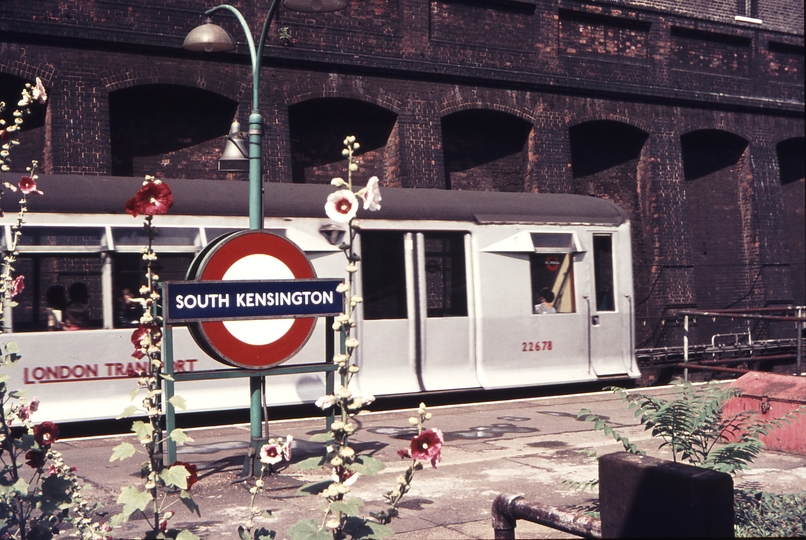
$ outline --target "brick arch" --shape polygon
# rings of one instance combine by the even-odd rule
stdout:
[[[460,99],[443,100],[436,109],[438,116],[442,117],[462,111],[484,109],[509,114],[532,124],[536,122],[536,117],[531,111],[531,109],[520,108],[513,105],[497,102],[492,102],[479,98],[475,98],[468,101]]]
[[[209,91],[226,97],[235,101],[240,101],[247,91],[249,86],[245,83],[233,83],[232,78],[223,73],[212,73],[201,70],[194,70],[190,75],[184,71],[178,71],[172,68],[159,68],[150,64],[138,66],[129,66],[125,68],[104,71],[100,74],[99,79],[108,92],[148,84],[172,84],[193,87]]]
[[[721,120],[715,122],[705,120],[701,121],[689,121],[681,123],[675,131],[673,135],[678,138],[699,131],[711,130],[723,132],[740,137],[749,143],[753,142],[754,138],[752,134],[747,132],[732,125],[727,125],[727,123]]]
[[[355,84],[347,82],[338,82],[332,85],[328,82],[312,81],[307,81],[301,85],[288,88],[284,91],[281,101],[286,108],[309,100],[324,98],[338,98],[355,100],[373,104],[388,110],[398,115],[405,111],[403,103],[398,99],[392,96],[371,91],[365,88],[357,88]]]
[[[568,128],[589,122],[602,121],[608,121],[622,123],[641,130],[648,134],[652,133],[652,127],[650,122],[640,119],[629,118],[615,114],[597,115],[578,115],[574,113],[570,113],[565,116],[566,128]]]
[[[34,82],[37,76],[40,78],[46,87],[51,87],[56,77],[55,69],[49,65],[41,63],[37,65],[30,64],[16,60],[0,60],[0,72],[10,75],[16,76],[30,80],[30,82]]]

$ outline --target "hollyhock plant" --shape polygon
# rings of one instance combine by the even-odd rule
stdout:
[[[40,195],[44,194],[41,190],[37,189],[36,178],[32,176],[22,176],[19,182],[19,188],[22,193],[26,195],[32,193],[40,194]]]
[[[24,276],[19,274],[11,283],[9,289],[9,293],[12,298],[16,296],[21,293],[24,289]]]
[[[48,447],[58,440],[58,436],[60,431],[57,425],[49,421],[45,421],[34,428],[34,440],[42,447]]]
[[[430,461],[433,467],[436,468],[436,464],[442,462],[441,452],[444,441],[442,432],[438,429],[428,429],[412,439],[410,446],[410,455],[412,459],[423,461]]]
[[[33,449],[29,451],[25,454],[26,464],[34,469],[38,469],[42,468],[45,464],[46,459],[45,453],[40,450]]]
[[[170,187],[165,183],[150,176],[146,176],[146,179],[138,192],[130,199],[125,203],[125,211],[134,217],[141,215],[152,216],[167,213],[173,204],[173,196]]]
[[[358,202],[355,195],[348,189],[341,189],[329,195],[325,206],[325,210],[328,217],[333,220],[342,223],[350,222],[356,215],[358,208]]]

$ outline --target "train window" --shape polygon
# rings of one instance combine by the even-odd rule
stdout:
[[[467,294],[464,247],[464,233],[425,233],[423,237],[424,241],[425,285],[426,289],[427,317],[448,317],[467,316]]]
[[[106,236],[104,227],[62,227],[30,226],[25,228],[24,233],[19,238],[18,245],[21,251],[36,251],[38,247],[47,247],[49,252],[58,251],[73,251],[77,250],[84,251],[88,250],[97,252],[106,247]]]
[[[175,248],[182,247],[192,250],[200,247],[200,232],[198,228],[179,228],[157,227],[153,243],[154,246],[170,246]],[[148,234],[144,227],[114,227],[112,231],[116,249],[132,246],[136,247],[138,252],[141,247],[147,245],[148,241]]]
[[[115,254],[112,267],[113,279],[115,322],[116,327],[130,325],[120,315],[122,308],[121,302],[123,289],[129,289],[135,296],[139,296],[139,290],[141,285],[145,284],[146,267],[140,254]],[[193,259],[193,254],[160,254],[154,264],[153,270],[159,277],[160,281],[173,281],[184,280],[189,266]]]
[[[575,306],[573,265],[573,256],[569,253],[535,253],[530,255],[530,263],[533,313],[546,313],[544,308],[550,306],[558,313],[572,313],[576,311]]]
[[[407,319],[404,233],[395,231],[361,231],[362,279],[364,320],[392,319]]]
[[[613,260],[612,253],[612,239],[611,235],[593,235],[594,259],[594,272],[596,299],[596,307],[597,311],[615,311],[614,292]]]
[[[49,317],[54,330],[66,325],[59,324],[68,322],[65,313],[71,301],[85,305],[75,312],[74,326],[81,328],[101,328],[103,324],[103,261],[100,255],[76,255],[64,256],[38,255],[24,256],[19,257],[15,265],[16,273],[26,277],[24,290],[15,299],[19,304],[13,308],[13,330],[18,332],[35,331],[46,331],[49,327]]]

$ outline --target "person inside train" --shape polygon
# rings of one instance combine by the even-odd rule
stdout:
[[[65,309],[65,319],[64,323],[65,329],[71,330],[76,329],[90,328],[89,307],[89,294],[86,284],[81,282],[74,282],[69,289],[69,294],[70,300]]]
[[[538,296],[539,303],[535,305],[534,313],[539,314],[552,314],[557,312],[553,304],[555,297],[554,293],[548,287],[544,287],[539,291]]]
[[[141,304],[136,301],[133,292],[128,288],[123,288],[120,296],[118,300],[119,304],[117,315],[117,322],[119,327],[137,327],[143,314],[143,308]]]
[[[58,285],[51,285],[46,292],[46,297],[47,331],[56,331],[63,330],[63,323],[64,311],[67,304],[67,297],[65,287]]]

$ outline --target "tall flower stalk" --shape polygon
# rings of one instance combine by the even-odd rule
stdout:
[[[420,406],[417,417],[412,417],[413,425],[418,427],[418,434],[404,455],[412,459],[411,467],[398,480],[397,486],[385,495],[388,508],[365,519],[358,514],[365,501],[358,498],[350,498],[351,485],[362,475],[375,475],[384,468],[384,464],[374,457],[357,454],[349,442],[357,427],[353,420],[368,405],[374,401],[374,397],[355,394],[350,388],[351,381],[359,371],[354,356],[360,344],[355,336],[357,307],[364,299],[356,293],[355,277],[362,259],[356,249],[356,236],[361,226],[356,217],[361,198],[364,210],[375,211],[380,210],[382,198],[378,187],[379,181],[377,177],[370,178],[366,186],[354,192],[353,175],[359,168],[354,155],[360,147],[354,136],[349,136],[344,141],[345,148],[342,153],[348,161],[347,179],[334,178],[331,183],[337,189],[327,197],[325,213],[334,221],[347,226],[346,238],[339,247],[345,255],[347,279],[336,289],[344,295],[344,311],[335,319],[333,327],[340,337],[340,351],[334,358],[340,383],[332,395],[324,395],[315,403],[324,410],[336,407],[337,416],[324,439],[327,443],[326,454],[323,458],[311,458],[296,465],[301,469],[330,468],[330,479],[305,485],[299,490],[304,493],[317,494],[325,500],[326,506],[321,521],[301,520],[289,531],[291,539],[330,538],[381,538],[395,534],[388,525],[398,514],[398,504],[410,487],[414,472],[422,468],[421,460],[427,455],[434,466],[441,460],[442,434],[437,430],[422,431],[423,422],[431,417],[424,405]]]
[[[128,417],[138,412],[146,415],[146,421],[134,420],[132,428],[149,459],[140,472],[145,481],[143,488],[132,486],[123,489],[117,503],[123,504],[123,511],[110,521],[114,526],[125,522],[135,513],[141,513],[151,528],[148,538],[172,537],[189,540],[197,537],[188,531],[169,531],[168,523],[175,513],[170,507],[180,501],[191,511],[198,514],[199,509],[189,492],[198,479],[197,466],[179,461],[166,467],[163,462],[163,446],[166,441],[162,431],[163,399],[162,381],[168,376],[163,372],[162,349],[162,317],[158,309],[160,300],[159,277],[155,271],[157,256],[153,248],[156,229],[153,223],[153,216],[166,213],[173,204],[172,192],[166,183],[147,175],[141,188],[125,205],[125,211],[134,217],[145,215],[144,226],[148,236],[148,245],[143,248],[142,257],[146,267],[146,283],[140,289],[141,298],[134,299],[142,304],[144,309],[138,328],[134,330],[131,339],[134,349],[132,357],[146,361],[147,370],[138,374],[138,383],[132,394],[132,400],[140,397],[139,405],[128,406],[118,418]],[[129,443],[122,443],[115,448],[109,461],[122,460],[135,454],[136,448]],[[174,429],[169,437],[179,445],[192,440],[180,429]],[[184,399],[174,395],[169,402],[179,409],[186,409]],[[172,499],[171,495],[177,488],[180,492],[178,500]]]

